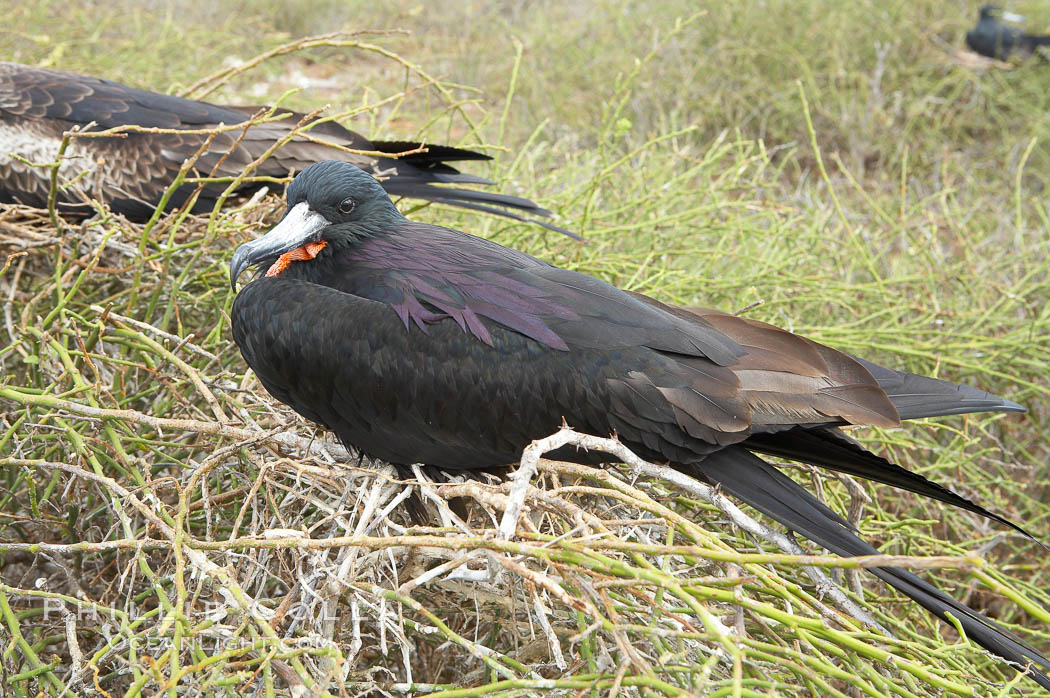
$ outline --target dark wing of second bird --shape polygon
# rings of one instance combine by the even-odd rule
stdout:
[[[250,283],[237,295],[232,315],[235,340],[268,391],[306,417],[334,430],[345,444],[403,467],[419,462],[449,470],[480,470],[517,462],[524,445],[555,430],[563,421],[586,433],[613,434],[644,458],[670,463],[700,480],[715,484],[797,532],[842,555],[876,554],[841,517],[755,454],[769,453],[887,483],[1011,524],[977,504],[869,452],[836,428],[845,424],[897,425],[899,418],[1022,408],[981,391],[879,367],[768,325],[709,310],[671,307],[463,233],[404,221],[398,229]],[[875,574],[944,620],[950,612],[974,641],[1010,661],[1050,669],[1050,660],[1008,631],[905,570],[874,568]],[[565,448],[555,457],[593,463],[598,457]],[[1050,679],[1040,670],[1031,675],[1049,689]]]
[[[17,154],[36,164],[54,161],[63,133],[77,127],[98,131],[127,125],[187,131],[179,134],[128,133],[126,137],[75,139],[69,148],[61,172],[65,179],[74,180],[90,195],[107,201],[113,210],[139,222],[148,219],[186,160],[204,148],[194,170],[194,175],[234,178],[298,125],[303,115],[281,109],[287,119],[219,133],[207,144],[208,134],[193,132],[247,122],[260,108],[222,106],[139,89],[103,79],[68,72],[0,62],[0,201],[46,207],[50,185],[48,169],[23,164],[11,154]],[[388,193],[482,211],[521,220],[550,213],[525,198],[447,185],[492,184],[488,180],[460,172],[448,163],[489,160],[489,156],[469,150],[427,143],[426,151],[395,158],[347,153],[324,143],[359,150],[398,154],[420,149],[421,143],[406,141],[373,141],[329,121],[310,129],[309,138],[299,135],[278,149],[252,172],[252,176],[282,178],[320,160],[345,160],[379,177]],[[227,184],[205,185],[193,210],[209,211]],[[92,213],[75,195],[63,195],[63,211]],[[169,202],[169,208],[181,206],[197,187],[188,184],[178,189]],[[247,193],[263,185],[248,183],[241,189]],[[540,221],[533,221],[562,233],[568,232]]]

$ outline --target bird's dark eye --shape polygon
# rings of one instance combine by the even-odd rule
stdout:
[[[356,205],[356,201],[352,198],[347,198],[339,203],[338,207],[338,211],[343,214],[349,214],[355,209]]]

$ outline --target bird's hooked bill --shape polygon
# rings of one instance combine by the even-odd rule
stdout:
[[[1007,11],[1002,11],[1000,15],[1000,19],[1007,22],[1020,23],[1024,23],[1026,18],[1022,15]]]
[[[236,280],[246,268],[265,259],[277,257],[309,243],[319,241],[322,231],[331,224],[324,216],[311,209],[308,203],[303,201],[290,208],[278,224],[262,237],[248,242],[238,247],[233,256],[230,267],[230,280],[232,288],[236,289]]]

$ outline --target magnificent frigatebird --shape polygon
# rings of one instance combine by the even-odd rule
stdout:
[[[613,434],[644,459],[666,462],[701,481],[712,483],[837,554],[852,556],[877,553],[845,520],[756,454],[763,453],[837,470],[919,493],[1017,528],[1003,517],[871,452],[838,430],[840,424],[895,426],[903,419],[986,411],[1024,411],[1019,405],[972,388],[884,368],[764,323],[711,310],[670,306],[463,232],[406,220],[371,176],[344,162],[321,162],[303,170],[286,190],[287,212],[271,232],[236,249],[231,264],[231,284],[248,266],[263,265],[268,271],[239,291],[232,309],[233,336],[245,359],[271,394],[308,419],[332,429],[347,446],[405,469],[416,462],[448,471],[479,471],[517,462],[525,445],[556,430],[564,422],[586,433]],[[872,572],[943,620],[950,613],[973,641],[1029,672],[1043,687],[1050,688],[1050,660],[998,624],[903,569],[882,566]],[[565,448],[553,457],[588,464],[596,460],[589,454]]]
[[[1050,45],[1050,36],[1028,34],[1017,28],[1007,25],[1004,21],[1023,22],[1023,17],[1009,12],[1005,12],[995,5],[985,5],[980,9],[978,23],[965,37],[967,46],[973,51],[987,57],[1005,61],[1015,55],[1025,58],[1029,57],[1041,46]]]
[[[27,165],[56,161],[63,134],[75,127],[94,132],[124,126],[180,130],[184,133],[128,133],[126,137],[80,138],[71,141],[59,171],[62,181],[74,181],[88,195],[108,202],[111,209],[139,222],[148,219],[184,163],[208,143],[196,164],[194,175],[233,178],[294,129],[304,115],[280,109],[289,118],[218,133],[208,144],[209,135],[200,131],[248,122],[260,108],[216,105],[130,87],[111,81],[68,72],[0,62],[0,202],[16,202],[40,208],[46,207],[50,188],[50,169]],[[406,141],[372,141],[333,122],[324,122],[283,145],[253,171],[252,176],[282,178],[317,161],[335,159],[348,161],[377,175],[388,193],[488,212],[521,220],[519,212],[532,216],[546,216],[550,213],[525,198],[441,185],[492,184],[488,180],[456,171],[448,162],[490,160],[487,155],[459,148]],[[228,184],[205,185],[193,211],[209,211]],[[66,192],[60,199],[63,212],[93,213],[80,197]],[[176,191],[167,207],[180,207],[198,186],[189,183]],[[351,154],[323,142],[356,150],[389,153],[391,157]],[[249,182],[241,191],[257,190],[263,184]]]

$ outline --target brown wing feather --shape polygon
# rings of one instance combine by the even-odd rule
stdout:
[[[755,422],[770,424],[814,423],[837,417],[849,423],[889,427],[899,425],[897,410],[869,371],[846,354],[763,322],[704,308],[682,308],[685,312],[704,319],[748,350],[733,369],[741,383],[741,393],[755,412]]]
[[[649,377],[660,389],[681,427],[693,436],[718,444],[732,443],[749,435],[793,425],[846,423],[890,427],[900,423],[895,407],[869,371],[848,355],[769,324],[705,308],[668,306],[638,293],[631,293],[636,298],[684,319],[704,322],[744,348],[745,353],[729,366],[715,367],[706,360],[669,354],[676,367],[669,372],[680,380],[687,376],[691,382],[686,390],[659,375]],[[715,379],[711,373],[712,368],[719,368],[723,374]]]

